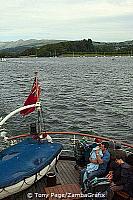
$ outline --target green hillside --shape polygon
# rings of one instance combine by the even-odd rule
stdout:
[[[46,57],[59,56],[70,53],[77,52],[94,52],[94,47],[91,39],[85,40],[85,39],[81,41],[74,41],[62,42],[55,44],[51,44],[45,45],[39,48],[34,48],[28,49],[21,53],[21,56],[28,56],[35,55],[39,57]]]
[[[39,43],[39,46],[36,46],[32,40],[32,47],[26,46],[24,45],[15,47],[15,48],[4,49],[0,51],[0,57],[18,57],[22,56],[39,57],[47,57],[64,56],[62,57],[69,56],[113,56],[118,55],[122,56],[133,55],[133,41],[117,42],[108,43],[106,42],[95,42],[90,39],[83,39],[85,40],[75,41],[54,41],[49,44],[43,44]]]

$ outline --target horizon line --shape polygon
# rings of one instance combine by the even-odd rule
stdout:
[[[41,40],[45,40],[49,41],[53,40],[58,41],[81,41],[85,39],[86,40],[91,39],[93,43],[94,42],[107,43],[118,43],[122,42],[133,41],[133,39],[129,39],[125,40],[121,41],[123,40],[117,41],[119,40],[109,41],[100,41],[102,40],[98,41],[94,40],[90,38],[75,39],[51,39],[37,38],[38,39],[33,38],[25,39],[21,38],[19,39],[13,40],[15,39],[9,40],[0,40],[0,43],[9,42],[25,41],[34,40],[39,40],[37,41]]]

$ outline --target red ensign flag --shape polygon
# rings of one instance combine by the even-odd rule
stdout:
[[[24,103],[24,107],[25,106],[33,104],[36,104],[37,101],[39,101],[40,94],[41,88],[40,90],[40,86],[38,82],[37,78],[36,76],[31,90],[31,91],[29,95]],[[35,107],[31,108],[29,108],[21,111],[20,114],[22,114],[24,116],[34,111],[35,109]]]

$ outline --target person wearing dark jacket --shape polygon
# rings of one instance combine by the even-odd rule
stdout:
[[[113,176],[110,172],[107,176],[109,180],[114,180],[113,179],[115,180],[115,183],[112,181],[111,186],[109,193],[109,195],[108,200],[111,200],[113,198],[115,190],[116,191],[120,191],[120,190],[124,191],[128,193],[130,197],[133,197],[133,154],[129,154],[125,162],[120,158],[120,155],[116,155],[116,157],[115,161],[118,165],[117,174],[115,170],[113,173]]]
[[[133,199],[133,154],[129,154],[126,160],[125,164],[122,169],[121,174],[121,181],[123,185],[123,190],[129,194],[129,197],[130,195]]]
[[[121,154],[120,152],[115,152],[113,160],[111,160],[109,168],[109,171],[112,171],[113,173],[112,181],[116,184],[117,184],[118,178],[119,177],[121,177],[121,164],[125,162],[126,160],[125,154]]]

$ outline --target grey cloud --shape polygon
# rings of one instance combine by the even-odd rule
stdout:
[[[133,1],[129,0],[29,0],[31,1],[23,0],[1,0],[1,4],[0,11],[1,15],[0,22],[0,40],[4,40],[6,37],[8,40],[17,39],[41,38],[52,39],[78,39],[92,37],[93,40],[99,40],[104,41],[105,39],[109,41],[116,37],[116,40],[122,40],[131,39],[133,32],[133,17],[132,13],[133,5]],[[112,6],[112,10],[111,11],[110,6]]]

